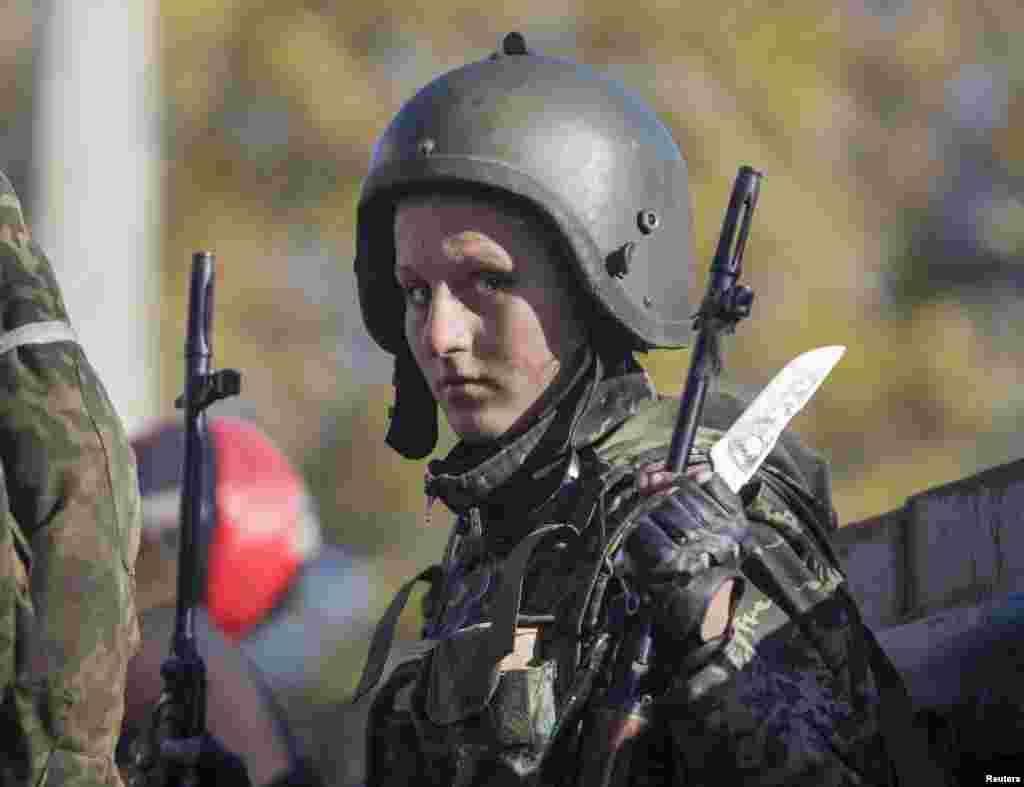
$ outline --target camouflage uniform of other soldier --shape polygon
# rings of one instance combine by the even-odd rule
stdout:
[[[386,442],[408,459],[423,459],[436,448],[438,404],[461,441],[445,459],[429,462],[425,488],[457,515],[444,560],[404,586],[377,627],[356,696],[368,706],[366,781],[370,787],[509,787],[525,785],[881,785],[893,782],[881,727],[893,726],[879,695],[903,688],[861,623],[828,540],[835,525],[826,463],[787,432],[739,497],[708,469],[707,450],[743,409],[740,400],[719,392],[707,403],[689,472],[675,476],[662,470],[679,403],[658,395],[632,353],[686,344],[694,311],[686,301],[693,269],[687,173],[683,156],[655,114],[624,87],[580,65],[530,53],[521,37],[511,33],[494,56],[441,76],[406,103],[377,143],[359,203],[356,268],[363,317],[374,341],[395,357],[396,398]],[[391,647],[395,624],[416,583],[429,582],[422,640],[410,648]]]
[[[0,530],[0,728],[0,785],[121,785],[113,755],[122,716],[126,664],[137,645],[138,634],[133,597],[133,567],[139,540],[140,508],[134,459],[121,423],[97,375],[76,342],[51,264],[31,238],[18,200],[7,178],[0,172],[0,320],[0,377],[5,391],[0,401],[0,509],[4,518]]]

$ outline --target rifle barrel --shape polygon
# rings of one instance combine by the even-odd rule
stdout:
[[[210,372],[212,295],[214,282],[214,255],[209,252],[198,252],[193,255],[191,278],[187,337],[185,347],[185,383],[183,401],[185,428],[185,448],[183,460],[180,545],[177,582],[176,625],[172,650],[180,657],[191,655],[178,651],[191,649],[188,643],[194,642],[194,610],[200,596],[197,585],[199,558],[197,543],[207,482],[203,450],[206,440],[206,419],[203,402],[203,392]]]
[[[694,321],[698,333],[693,352],[666,463],[666,471],[680,473],[687,465],[705,402],[709,381],[718,371],[719,337],[722,332],[732,330],[737,322],[748,315],[753,296],[752,290],[737,284],[742,271],[742,259],[763,174],[745,165],[740,167],[736,177],[714,257],[711,264],[706,294]]]

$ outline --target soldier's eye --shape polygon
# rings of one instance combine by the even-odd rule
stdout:
[[[430,299],[430,292],[428,287],[421,285],[410,285],[402,287],[407,303],[419,307],[427,305]]]
[[[479,287],[486,292],[495,292],[509,289],[515,284],[515,278],[507,274],[502,274],[490,272],[481,272],[478,276]]]

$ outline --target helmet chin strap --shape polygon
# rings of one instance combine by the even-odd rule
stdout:
[[[438,417],[436,403],[426,381],[410,352],[404,349],[396,356],[393,382],[395,389],[395,403],[389,410],[390,422],[385,442],[406,459],[419,460],[428,457],[435,448],[438,436]]]

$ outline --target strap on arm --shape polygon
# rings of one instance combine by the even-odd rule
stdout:
[[[77,335],[69,324],[58,320],[53,321],[43,321],[27,323],[0,335],[0,355],[18,347],[26,345],[54,343],[64,341],[78,343]]]

